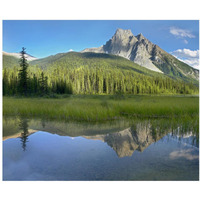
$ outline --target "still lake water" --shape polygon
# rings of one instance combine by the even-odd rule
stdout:
[[[121,120],[103,123],[86,123],[64,122],[17,118],[3,118],[3,180],[199,180],[199,148],[198,135],[192,127],[182,128],[181,124],[173,125],[164,120],[156,120],[152,121],[144,120],[133,120],[125,121]]]

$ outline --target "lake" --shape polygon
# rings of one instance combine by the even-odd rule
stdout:
[[[87,122],[77,122],[37,119],[30,119],[19,117],[3,117],[3,180],[31,180],[47,180],[51,181],[64,180],[159,180],[199,180],[199,147],[198,124],[198,119],[193,122],[183,122],[179,121],[175,122],[169,119],[158,119],[150,120],[132,119],[108,121],[99,123]]]

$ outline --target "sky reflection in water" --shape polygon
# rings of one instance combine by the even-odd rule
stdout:
[[[199,150],[194,142],[195,136],[189,134],[179,137],[176,135],[168,134],[154,135],[150,129],[149,125],[145,127],[137,124],[137,125],[121,130],[106,134],[98,134],[77,136],[73,137],[69,136],[63,136],[42,131],[33,132],[29,131],[24,135],[25,131],[19,137],[10,136],[10,139],[6,138],[3,143],[3,179],[6,180],[199,180]]]

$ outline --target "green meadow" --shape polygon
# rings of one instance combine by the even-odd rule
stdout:
[[[161,96],[129,95],[69,95],[67,96],[60,96],[56,98],[41,98],[35,97],[31,98],[15,97],[3,97],[3,116],[8,116],[38,117],[48,119],[60,119],[82,121],[102,121],[123,118],[129,118],[133,117],[144,118],[189,118],[199,118],[199,98],[196,96]]]

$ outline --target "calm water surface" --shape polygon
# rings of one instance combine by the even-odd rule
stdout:
[[[198,138],[193,129],[184,129],[178,125],[172,129],[165,121],[160,121],[154,120],[153,122],[147,121],[118,121],[101,124],[83,123],[61,122],[38,120],[31,120],[19,118],[9,118],[3,120],[3,180],[199,180],[199,157]]]

